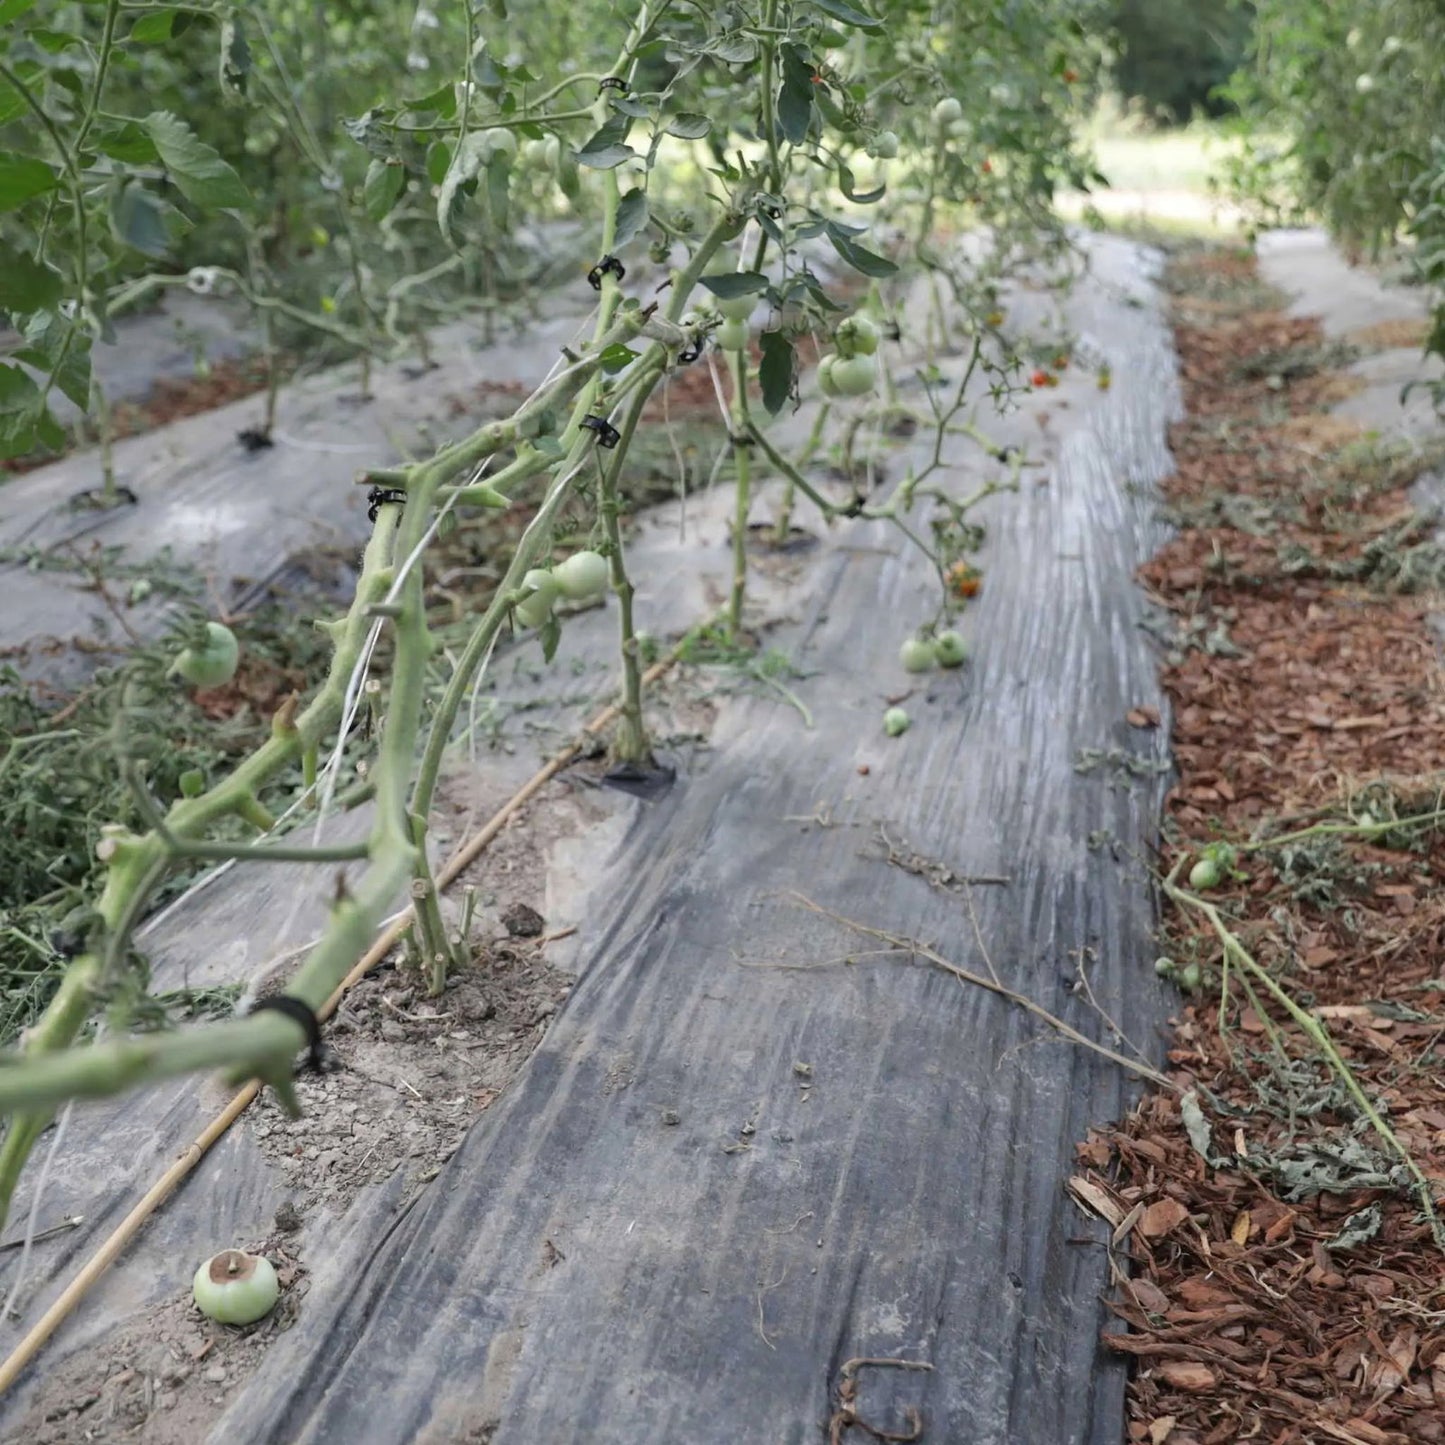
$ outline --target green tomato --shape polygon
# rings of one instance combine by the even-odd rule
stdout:
[[[832,369],[832,381],[841,395],[847,397],[862,396],[874,390],[877,378],[877,364],[871,356],[859,355],[848,358],[839,357]]]
[[[610,569],[607,559],[595,551],[585,550],[573,554],[555,567],[552,576],[562,596],[572,600],[588,600],[605,592],[610,582]]]
[[[723,351],[736,352],[745,349],[750,338],[750,330],[746,320],[726,319],[716,333],[717,344]]]
[[[840,358],[834,353],[829,353],[822,358],[817,369],[817,375],[820,392],[826,399],[838,399],[841,395],[833,376],[833,371]]]
[[[279,1282],[274,1268],[267,1258],[247,1254],[238,1250],[227,1250],[213,1257],[198,1268],[193,1279],[193,1299],[204,1316],[225,1324],[244,1325],[260,1320],[272,1310],[279,1296]]]
[[[1192,962],[1185,967],[1180,977],[1180,981],[1184,989],[1190,992],[1196,992],[1202,985],[1202,973],[1201,966],[1196,962]]]
[[[1156,959],[1154,967],[1157,976],[1163,979],[1173,979],[1176,974],[1176,966],[1174,961],[1165,955]]]
[[[905,710],[900,707],[891,707],[885,712],[883,721],[885,731],[889,737],[896,737],[907,731],[911,724],[911,720]]]
[[[933,119],[936,125],[942,127],[961,119],[963,112],[961,103],[956,97],[947,97],[937,102],[933,110]]]
[[[844,320],[837,328],[836,334],[840,355],[872,356],[878,350],[879,334],[877,327],[865,316],[858,314]]]
[[[870,151],[874,157],[881,159],[893,159],[899,154],[899,139],[896,133],[891,131],[881,131],[875,137]]]
[[[724,297],[714,297],[714,303],[717,310],[727,321],[749,321],[759,301],[756,293],[750,293],[742,296]]]
[[[212,688],[222,686],[231,680],[236,673],[239,657],[239,644],[231,630],[222,624],[211,622],[206,625],[205,641],[199,646],[188,646],[179,653],[169,671],[200,688]]]
[[[1197,890],[1206,891],[1218,886],[1223,876],[1219,864],[1211,857],[1204,857],[1194,864],[1189,875],[1190,886]]]
[[[542,626],[551,615],[559,589],[554,573],[541,569],[532,569],[525,574],[522,584],[522,590],[526,595],[513,607],[514,615],[523,626],[533,628]]]
[[[205,774],[199,769],[190,769],[179,775],[178,784],[182,796],[189,798],[199,797],[205,790]]]
[[[521,160],[526,169],[539,174],[550,174],[555,172],[560,155],[560,142],[554,134],[540,139],[530,139],[524,142],[521,149]]]
[[[903,668],[910,673],[921,673],[931,670],[935,664],[936,658],[934,647],[925,639],[915,636],[907,639],[901,646],[899,656]]]
[[[962,665],[967,656],[966,644],[960,633],[955,630],[948,630],[936,635],[933,644],[933,651],[937,663],[943,668],[954,668]]]

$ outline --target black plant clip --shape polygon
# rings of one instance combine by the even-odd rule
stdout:
[[[623,264],[616,256],[608,255],[598,262],[588,273],[588,281],[594,290],[601,290],[603,277],[609,273],[615,275],[619,284],[624,278],[626,273]]]
[[[308,1050],[307,1066],[318,1072],[325,1071],[327,1064],[326,1051],[322,1042],[320,1023],[314,1011],[302,1000],[293,996],[281,994],[263,998],[252,1004],[248,1014],[253,1015],[262,1011],[275,1011],[291,1019],[302,1027],[306,1035]]]
[[[630,88],[626,80],[617,76],[607,76],[600,81],[598,87],[599,95],[608,90],[616,90],[626,95]]]
[[[373,486],[367,494],[368,508],[368,520],[375,524],[381,506],[390,503],[405,503],[407,495],[406,490]]]
[[[689,346],[678,351],[677,359],[679,364],[686,365],[693,363],[699,359],[706,343],[700,338]]]
[[[597,444],[606,449],[614,449],[620,441],[620,432],[603,417],[590,413],[582,420],[582,426],[597,433]]]

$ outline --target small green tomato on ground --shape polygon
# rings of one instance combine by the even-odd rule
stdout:
[[[906,671],[912,673],[921,673],[931,670],[937,660],[933,645],[928,640],[915,636],[907,639],[901,646],[899,655],[901,664]]]
[[[219,623],[211,622],[206,624],[204,639],[197,644],[185,647],[173,661],[169,672],[200,688],[212,688],[222,686],[231,680],[236,673],[239,657],[239,643],[229,628]]]
[[[955,630],[947,630],[936,635],[933,644],[934,657],[940,667],[955,668],[961,666],[967,657],[966,645],[960,633]]]
[[[254,1323],[269,1313],[279,1297],[279,1283],[274,1266],[264,1257],[251,1255],[239,1250],[227,1250],[204,1262],[197,1270],[193,1280],[193,1299],[203,1314],[220,1323],[238,1325]]]
[[[747,347],[750,336],[750,330],[746,320],[726,319],[716,333],[717,346],[724,351],[729,352],[741,351]]]
[[[1192,867],[1189,876],[1190,886],[1199,891],[1207,891],[1216,887],[1227,878],[1233,870],[1237,855],[1236,849],[1228,843],[1219,842],[1207,845],[1203,850],[1200,857]]]
[[[610,569],[607,559],[595,551],[585,550],[573,554],[555,567],[551,575],[561,595],[571,600],[582,601],[589,600],[605,592],[610,582]]]
[[[896,737],[907,731],[911,724],[911,719],[905,710],[900,707],[891,707],[885,711],[883,722],[886,734],[891,737]]]

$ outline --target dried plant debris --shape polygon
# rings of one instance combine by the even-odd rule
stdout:
[[[1445,697],[1430,613],[1444,571],[1431,520],[1414,510],[1407,489],[1433,459],[1428,449],[1388,445],[1333,424],[1322,410],[1344,387],[1330,369],[1344,359],[1312,322],[1276,314],[1244,253],[1192,254],[1170,274],[1188,412],[1170,437],[1179,470],[1162,488],[1177,534],[1141,572],[1153,600],[1179,776],[1167,796],[1164,868],[1183,878],[1208,844],[1232,844],[1232,862],[1203,896],[1183,890],[1165,916],[1160,974],[1196,982],[1182,1001],[1167,1059],[1171,1084],[1083,1143],[1071,1192],[1082,1209],[1107,1221],[1119,1275],[1108,1342],[1133,1359],[1127,1438],[1152,1445],[1347,1442],[1376,1445],[1445,1441],[1445,1262],[1428,1215],[1445,1209],[1445,777]]]

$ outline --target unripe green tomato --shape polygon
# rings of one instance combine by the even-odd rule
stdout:
[[[840,358],[834,353],[829,353],[821,359],[817,371],[818,383],[821,394],[828,399],[837,399],[841,394],[833,377],[833,371]]]
[[[588,600],[605,592],[610,582],[610,569],[607,559],[595,551],[583,550],[572,555],[556,566],[551,574],[562,596],[572,600]]]
[[[875,136],[871,149],[873,156],[880,159],[893,159],[899,154],[899,139],[896,133],[891,131],[881,131]]]
[[[860,355],[849,358],[838,358],[832,369],[832,380],[840,394],[846,397],[862,396],[872,391],[876,385],[877,375],[877,364],[871,356]]]
[[[717,297],[713,299],[717,310],[726,320],[739,321],[748,321],[756,308],[758,300],[757,294],[751,293],[747,295],[728,297]]]
[[[1166,956],[1161,956],[1155,960],[1155,974],[1162,979],[1172,979],[1176,973],[1176,966],[1174,961]]]
[[[554,172],[559,143],[555,135],[539,139],[530,139],[524,142],[521,151],[522,164],[529,170],[539,173],[549,173]]]
[[[1194,864],[1189,875],[1190,886],[1197,890],[1206,891],[1215,887],[1220,883],[1222,874],[1219,865],[1213,858],[1205,857]]]
[[[1190,992],[1196,992],[1202,985],[1202,968],[1197,962],[1192,962],[1185,967],[1180,977],[1180,981],[1184,989]]]
[[[213,1257],[198,1268],[193,1280],[193,1299],[204,1315],[223,1324],[244,1325],[260,1320],[272,1310],[279,1296],[279,1282],[274,1268],[267,1258],[247,1254],[238,1250],[227,1250]]]
[[[222,686],[231,680],[236,673],[239,657],[239,644],[231,630],[222,624],[211,622],[206,625],[205,643],[198,647],[188,646],[179,653],[169,671],[200,688],[212,688]]]
[[[885,731],[889,737],[896,737],[907,731],[911,724],[911,720],[905,710],[900,707],[892,707],[885,712],[883,721]]]
[[[879,342],[879,333],[875,325],[864,315],[859,314],[848,318],[839,324],[836,334],[840,352],[863,356],[871,356],[876,353]]]
[[[911,673],[922,673],[932,669],[936,661],[934,648],[926,639],[915,636],[907,639],[901,646],[899,655],[900,661],[905,670]]]
[[[960,119],[949,123],[946,129],[949,137],[956,139],[960,139],[968,135],[970,129],[967,121]]]
[[[181,774],[178,779],[179,789],[183,797],[192,798],[200,796],[205,790],[205,774],[199,769],[189,769]]]
[[[941,667],[948,668],[958,667],[966,660],[967,652],[966,645],[960,633],[955,630],[948,630],[936,635],[933,644],[933,650],[937,662]]]
[[[517,619],[524,627],[541,627],[551,615],[559,589],[553,573],[542,569],[531,569],[524,575],[521,589],[527,594],[513,609]]]
[[[716,333],[717,344],[723,351],[736,352],[745,349],[751,336],[747,321],[729,319],[724,321]]]
[[[937,102],[933,110],[933,118],[936,125],[945,126],[962,118],[963,111],[961,103],[956,97],[947,97]]]

